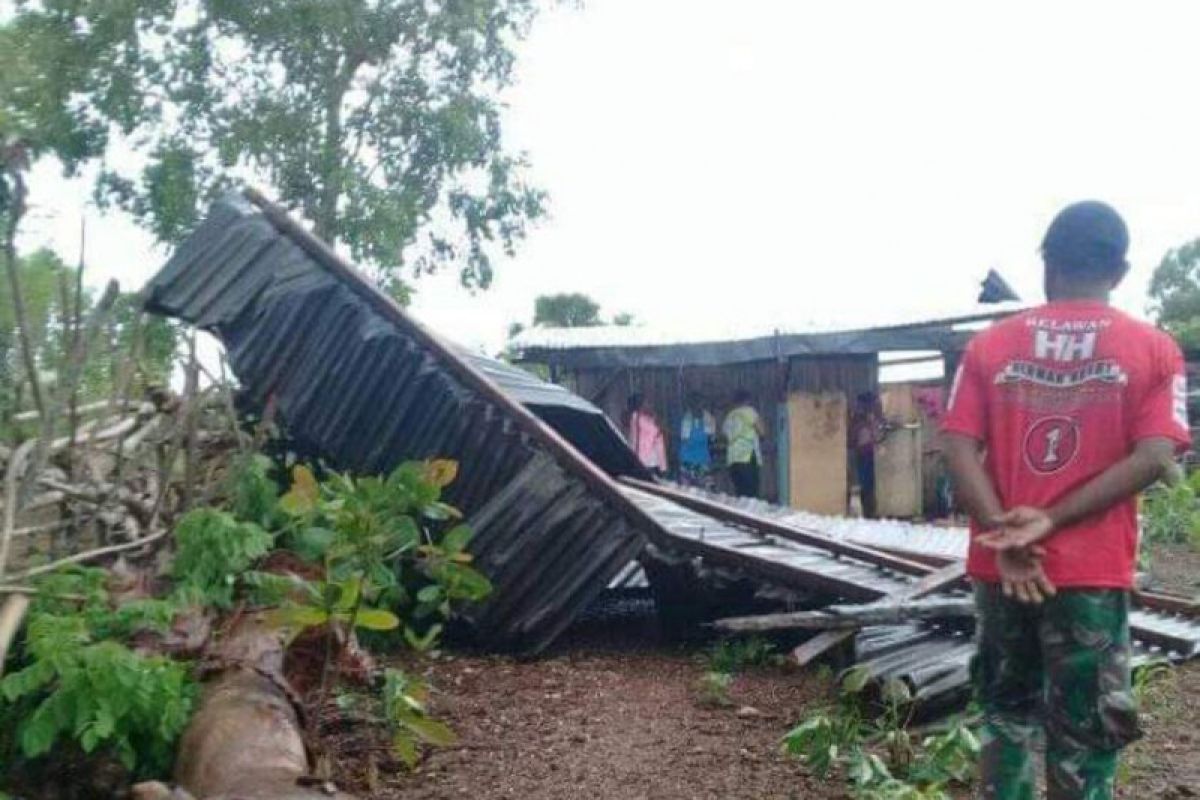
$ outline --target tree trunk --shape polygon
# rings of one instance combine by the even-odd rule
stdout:
[[[335,245],[340,235],[338,203],[343,191],[343,167],[342,144],[343,133],[342,104],[356,72],[363,62],[360,56],[348,55],[332,77],[325,109],[325,126],[320,167],[320,193],[313,233],[330,245]]]
[[[180,742],[175,775],[178,785],[200,800],[243,798],[247,800],[315,800],[329,797],[354,800],[352,796],[328,789],[306,779],[309,769],[300,721],[282,672],[284,649],[281,632],[254,614],[237,621],[216,655],[217,669],[205,685],[199,707]]]
[[[26,369],[34,403],[40,414],[45,416],[45,407],[37,371],[36,361],[30,336],[26,311],[22,294],[15,245],[15,238],[19,223],[25,212],[25,202],[26,190],[24,180],[18,168],[9,170],[13,185],[12,195],[6,217],[3,246],[5,261],[5,267],[10,285],[15,318],[22,358]]]

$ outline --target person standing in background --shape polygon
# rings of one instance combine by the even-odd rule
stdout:
[[[735,407],[727,414],[721,430],[727,442],[727,463],[736,495],[743,497],[759,497],[760,467],[762,461],[761,440],[764,434],[764,428],[760,415],[751,404],[751,397],[748,391],[740,390],[734,395]]]
[[[877,513],[875,456],[876,446],[884,439],[887,429],[876,393],[867,391],[857,395],[856,406],[851,418],[850,430],[851,450],[860,496],[862,510],[864,518],[875,518]]]
[[[687,410],[682,419],[680,430],[680,479],[684,484],[709,489],[713,489],[712,472],[712,445],[717,433],[715,417],[705,409],[703,397],[697,391],[688,394]]]
[[[641,463],[657,475],[666,474],[667,462],[664,437],[661,427],[651,411],[645,408],[642,395],[634,394],[629,397],[627,405],[628,417],[628,441]]]

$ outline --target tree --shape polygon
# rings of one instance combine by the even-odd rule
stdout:
[[[1158,323],[1178,339],[1184,348],[1200,348],[1200,238],[1178,248],[1170,250],[1156,269],[1151,281],[1150,294]]]
[[[633,325],[636,320],[635,316],[628,312],[622,312],[613,316],[612,321],[612,325],[620,327],[628,327]]]
[[[582,327],[595,326],[603,324],[599,315],[600,305],[583,293],[561,293],[559,294],[538,296],[535,300],[535,311],[533,324],[551,327]]]
[[[401,0],[25,0],[6,26],[0,45],[0,125],[39,142],[34,156],[52,150],[71,169],[106,152],[117,133],[135,146],[143,163],[124,167],[108,162],[97,187],[97,198],[127,208],[163,242],[176,242],[192,228],[207,201],[237,177],[265,182],[282,203],[310,220],[319,236],[344,247],[397,294],[402,266],[419,275],[450,263],[458,267],[464,285],[487,287],[497,252],[512,253],[528,222],[543,214],[544,194],[524,182],[525,157],[508,149],[502,137],[498,92],[511,82],[515,44],[523,37],[536,11],[537,0],[466,0],[434,3]]]
[[[145,384],[165,382],[169,377],[177,342],[176,328],[166,319],[141,315],[136,294],[123,294],[118,297],[102,336],[90,346],[90,354],[81,380],[80,400],[107,398],[118,386],[122,366],[137,352],[136,372],[132,377],[131,391]],[[75,307],[75,271],[50,250],[42,249],[18,259],[17,267],[24,304],[26,329],[32,346],[35,371],[47,376],[58,373],[71,348]],[[9,284],[4,282],[0,284],[0,422],[6,425],[10,416],[24,404],[29,383],[17,352],[18,336],[15,306]],[[82,319],[89,314],[95,302],[94,294],[85,289],[78,312]]]

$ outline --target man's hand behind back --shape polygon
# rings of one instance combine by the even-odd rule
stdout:
[[[1003,513],[993,521],[997,529],[979,535],[977,540],[980,545],[999,551],[1016,550],[1028,548],[1043,540],[1055,530],[1056,526],[1051,516],[1045,510],[1024,506],[1019,506]]]
[[[1042,565],[1043,551],[1037,545],[1024,548],[1009,548],[997,551],[996,564],[1001,578],[1003,594],[1024,603],[1039,604],[1056,594],[1056,589],[1044,572]]]

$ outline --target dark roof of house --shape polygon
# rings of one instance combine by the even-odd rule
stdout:
[[[950,316],[942,316],[910,322],[841,330],[826,328],[720,341],[687,341],[616,327],[584,329],[529,329],[515,339],[514,344],[523,362],[547,364],[570,368],[711,366],[783,359],[799,356],[869,355],[890,351],[961,351],[973,332],[968,326],[992,321],[1013,314],[1020,306],[1005,304]]]

